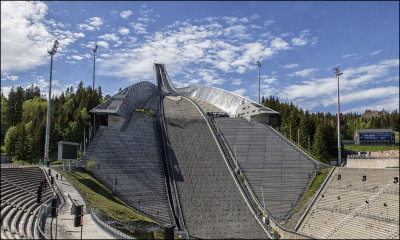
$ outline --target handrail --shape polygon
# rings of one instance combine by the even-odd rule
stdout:
[[[258,199],[255,194],[254,191],[250,185],[247,180],[247,178],[243,173],[243,181],[249,193],[259,209],[261,209],[268,218],[273,221],[275,225],[284,231],[301,236],[305,238],[311,238],[311,237],[301,233],[288,229],[287,229],[280,224],[263,206]],[[226,147],[233,161],[237,163],[236,156],[232,154],[231,150],[219,128],[217,124],[214,124],[214,126],[220,134],[219,135],[219,136],[226,145]],[[311,183],[311,181],[308,186],[308,188]],[[238,163],[237,165],[239,167],[240,167]],[[315,177],[315,173],[314,171],[314,175]]]
[[[325,179],[318,191],[314,196],[311,202],[306,211],[305,211],[300,219],[294,229],[296,231],[298,230],[302,222],[304,221],[305,217],[309,212],[311,208],[315,202],[320,193],[325,187],[325,184],[326,186],[328,180],[331,176],[336,168],[335,165],[331,170],[327,177]]]
[[[262,220],[257,212],[256,208],[253,203],[250,199],[250,197],[235,172],[231,162],[230,162],[228,157],[223,148],[219,138],[218,137],[215,130],[210,122],[209,118],[207,118],[203,111],[198,105],[198,104],[193,101],[190,99],[182,96],[182,98],[184,98],[191,102],[198,110],[199,111],[206,122],[211,132],[218,147],[229,170],[245,201],[249,207],[249,208],[258,222],[262,227],[263,229],[271,239],[275,239],[274,235]]]
[[[177,228],[181,231],[187,233],[185,225],[183,218],[178,194],[177,189],[175,178],[173,171],[173,167],[171,164],[171,155],[168,134],[166,126],[165,119],[163,101],[163,96],[160,96],[160,125],[164,148],[166,161],[166,166],[168,174],[170,190],[172,199],[172,204],[175,206],[172,212],[174,215],[174,220],[177,225]]]
[[[136,239],[112,227],[100,219],[95,213],[91,207],[90,208],[90,213],[96,224],[104,230],[111,234],[118,239]]]
[[[46,201],[46,202],[41,204],[36,222],[35,227],[39,232],[44,239],[49,239],[49,238],[42,230],[41,222],[43,217],[44,216],[42,216],[45,212],[47,215],[49,207],[51,207],[51,204],[48,204],[51,202],[52,198],[51,198]],[[44,170],[44,167],[40,167],[40,168],[44,174],[50,189],[52,190],[53,194],[53,198],[57,195],[50,182],[49,179],[48,173]],[[46,208],[46,209],[44,212],[44,208]],[[35,237],[34,235],[33,237]]]

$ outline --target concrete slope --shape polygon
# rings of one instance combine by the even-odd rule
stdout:
[[[180,97],[165,97],[164,102],[165,117],[172,155],[172,160],[178,193],[186,227],[190,237],[214,239],[228,238],[263,239],[268,237],[250,211],[232,177],[208,127],[206,122],[192,103]]]

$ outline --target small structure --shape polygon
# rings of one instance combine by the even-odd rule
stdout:
[[[64,161],[63,162],[63,171],[65,171],[65,162],[68,161],[69,161],[69,172],[71,169],[71,161],[73,161],[77,160],[79,151],[79,147],[80,145],[79,143],[63,141],[59,141],[58,144],[58,160]]]
[[[254,122],[253,121],[262,123],[269,124],[269,116],[278,114],[278,113],[268,108],[256,103],[250,102],[251,103],[246,103],[238,106],[237,117],[241,117],[244,118],[250,122]]]
[[[354,141],[356,145],[362,145],[381,144],[390,145],[395,144],[395,136],[394,132],[390,129],[360,129],[355,131],[354,137]]]

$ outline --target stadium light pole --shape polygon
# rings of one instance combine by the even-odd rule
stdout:
[[[94,62],[93,69],[93,84],[92,86],[94,91],[95,87],[95,61],[96,53],[98,49],[98,47],[96,43],[95,48],[92,49],[92,50],[94,54],[93,57],[94,55],[94,60],[93,64]]]
[[[337,134],[338,140],[338,164],[340,167],[341,163],[341,146],[340,129],[340,105],[339,88],[339,76],[343,74],[344,73],[340,72],[339,67],[337,67],[333,69],[335,76],[337,76],[337,83],[338,89],[337,89],[338,107],[337,124],[337,128],[338,136]]]
[[[93,83],[92,88],[93,86],[93,92],[95,89],[95,61],[96,53],[98,49],[98,45],[96,43],[95,48],[92,49],[92,50],[94,54],[94,59],[93,64],[94,62],[93,69]],[[95,114],[93,114],[93,126],[94,124],[93,131],[93,136],[96,130],[96,127]]]
[[[258,69],[258,102],[260,105],[260,67],[262,66],[260,62],[258,61],[256,62]]]
[[[46,128],[45,147],[44,159],[46,162],[49,161],[49,150],[50,126],[50,122],[51,102],[51,93],[52,77],[52,73],[53,57],[56,53],[59,44],[58,40],[55,40],[54,44],[52,49],[48,51],[51,57],[50,76],[49,92],[48,99],[48,106],[47,113]]]

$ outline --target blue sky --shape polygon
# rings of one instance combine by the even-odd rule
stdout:
[[[43,93],[48,94],[50,59],[48,52],[56,38],[61,43],[54,59],[52,93],[58,95],[69,86],[76,86],[82,80],[85,86],[92,85],[93,49],[96,43],[99,47],[96,57],[96,86],[101,85],[104,94],[114,94],[120,89],[140,81],[154,81],[152,64],[156,62],[165,64],[172,82],[178,87],[197,85],[210,85],[234,92],[258,102],[258,75],[255,61],[261,60],[261,93],[266,96],[273,95],[314,112],[337,112],[337,82],[332,69],[338,66],[344,74],[340,77],[341,112],[362,112],[367,108],[392,111],[399,108],[399,1],[340,2],[332,1],[291,2],[285,1],[226,2],[117,2],[111,1],[85,2],[75,1],[45,2],[1,1],[1,91],[7,95],[11,87],[37,85],[41,87]]]

